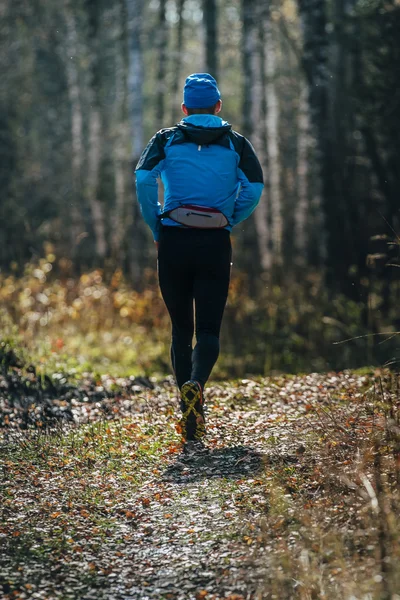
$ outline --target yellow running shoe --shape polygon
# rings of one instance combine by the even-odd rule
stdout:
[[[205,436],[205,421],[203,407],[203,392],[200,383],[194,380],[190,380],[183,384],[180,391],[181,395],[181,402],[180,402],[182,413],[180,424],[185,441],[200,440]]]

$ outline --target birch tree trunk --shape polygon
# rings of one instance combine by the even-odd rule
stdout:
[[[273,263],[279,266],[282,262],[282,247],[283,227],[282,208],[280,166],[279,147],[279,110],[278,99],[276,89],[276,43],[274,39],[270,14],[270,10],[264,11],[262,22],[265,32],[265,37],[264,50],[266,54],[265,60],[266,76],[266,135],[268,155],[269,197],[271,216],[271,234],[273,253]]]
[[[99,173],[101,158],[102,139],[101,130],[101,120],[100,111],[95,100],[90,111],[89,122],[88,172],[87,175],[87,197],[92,217],[93,227],[95,235],[95,244],[97,257],[104,261],[107,255],[107,244],[105,226],[105,217],[103,204],[98,197]]]
[[[218,28],[217,24],[218,22],[218,13],[216,0],[203,0],[203,19],[205,27],[205,39],[206,61],[206,65],[205,70],[218,80],[218,34],[217,36]]]
[[[168,40],[168,34],[166,16],[166,0],[160,0],[159,5],[159,14],[157,34],[158,65],[156,85],[155,87],[156,95],[156,121],[158,125],[158,129],[166,125],[164,123],[165,109],[165,101],[167,92],[166,77],[166,64]]]
[[[143,112],[143,93],[144,75],[143,54],[141,40],[141,35],[143,16],[144,0],[125,0],[128,14],[128,53],[129,57],[128,80],[128,105],[131,134],[131,154],[132,172],[137,163],[144,147]],[[143,253],[142,224],[139,220],[140,213],[136,195],[136,189],[133,184],[133,211],[131,241],[129,248],[129,261],[131,278],[136,286],[140,286],[141,280],[141,265]]]
[[[265,182],[265,187],[255,214],[255,223],[261,267],[263,271],[270,271],[273,261],[271,250],[271,243],[269,223],[269,201],[270,197],[269,182],[269,163],[266,143],[265,116],[266,107],[265,82],[264,26],[262,22],[264,10],[260,5],[256,5],[251,14],[247,16],[249,22],[247,26],[250,36],[254,36],[255,44],[251,54],[252,40],[244,40],[244,45],[247,45],[250,56],[250,77],[246,77],[250,82],[250,91],[252,98],[252,106],[251,110],[252,122],[251,126],[252,134],[252,141],[264,172]]]
[[[294,223],[296,258],[296,263],[301,266],[306,266],[306,254],[308,246],[307,231],[307,215],[309,215],[309,195],[310,191],[308,186],[310,151],[310,128],[309,115],[308,94],[307,85],[303,83],[300,93],[298,111],[297,152],[297,204],[295,208]]]
[[[131,155],[133,164],[137,162],[143,149],[144,143],[143,120],[143,89],[144,77],[143,54],[141,40],[141,27],[143,19],[143,12],[144,0],[126,0],[126,4],[128,16],[128,40],[129,62],[128,87],[128,101],[132,143]]]
[[[86,58],[89,65],[87,88],[87,96],[89,111],[89,130],[87,152],[87,175],[86,194],[91,213],[95,240],[96,255],[103,263],[108,253],[108,245],[106,237],[105,214],[105,207],[99,196],[99,181],[100,167],[103,151],[103,137],[101,108],[99,99],[100,89],[100,68],[99,59],[100,49],[99,26],[102,15],[98,2],[91,2],[86,3],[88,26],[87,43],[85,49]]]
[[[84,158],[83,133],[83,119],[79,83],[78,69],[76,63],[76,58],[78,43],[78,39],[75,19],[71,7],[70,0],[64,0],[64,14],[66,26],[66,36],[65,40],[66,46],[66,54],[60,58],[65,62],[68,88],[68,94],[71,110],[71,140],[72,144],[71,151],[72,189],[73,193],[71,205],[71,234],[72,256],[75,256],[77,248],[80,242],[87,234],[84,230],[84,225],[82,213],[80,206],[83,200],[83,193],[82,170]]]
[[[180,88],[180,79],[182,67],[182,57],[184,54],[184,28],[183,11],[185,3],[185,0],[177,0],[177,11],[178,21],[176,27],[176,44],[175,49],[172,54],[173,64],[172,71],[173,75],[171,97],[172,95],[171,118],[171,124],[177,121],[180,113],[180,105],[182,101],[179,96]]]
[[[113,142],[113,151],[115,202],[112,219],[112,229],[111,236],[112,254],[115,262],[123,263],[126,257],[125,246],[126,234],[133,221],[133,215],[132,194],[128,188],[127,176],[129,169],[126,158],[126,151],[129,147],[130,138],[129,129],[129,124],[126,119],[126,66],[124,47],[123,43],[125,39],[124,30],[124,21],[125,13],[123,5],[117,3],[115,9],[115,16],[118,42],[115,53],[115,99],[113,109],[115,135]]]

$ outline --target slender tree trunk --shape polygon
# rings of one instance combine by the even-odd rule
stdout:
[[[255,24],[255,8],[253,4],[245,0],[241,0],[242,39],[242,64],[243,78],[242,101],[242,107],[241,111],[242,119],[242,133],[247,137],[251,138],[253,131],[253,105],[254,101],[252,91],[254,77],[252,60],[256,52],[257,40],[257,30]]]
[[[129,125],[126,119],[126,62],[124,58],[124,44],[125,39],[123,27],[125,12],[123,3],[116,3],[117,41],[115,53],[115,100],[113,109],[115,134],[113,148],[115,203],[112,220],[112,229],[111,238],[113,259],[120,264],[125,261],[125,243],[127,231],[132,224],[133,215],[132,194],[128,188],[127,176],[129,169],[126,158],[126,150],[129,146],[130,137],[129,132]]]
[[[87,197],[92,216],[93,226],[95,237],[96,254],[103,262],[106,257],[107,253],[107,246],[105,226],[105,216],[103,203],[98,199],[99,176],[102,143],[100,110],[96,105],[95,100],[91,109],[89,119],[89,137],[88,160],[87,187]]]
[[[127,208],[126,198],[131,199],[131,195],[127,194],[125,174],[125,163],[124,159],[125,155],[123,144],[117,140],[114,149],[114,156],[115,198],[115,202],[114,213],[112,221],[112,229],[111,240],[114,258],[118,261],[124,261],[124,242],[128,225],[132,220],[132,215],[127,219],[128,213],[132,213]],[[123,140],[123,128],[119,127],[119,134]]]
[[[129,56],[128,93],[128,100],[131,130],[132,140],[132,160],[135,165],[143,149],[144,142],[143,121],[143,91],[144,75],[143,54],[141,40],[141,29],[143,18],[143,12],[144,0],[126,0],[127,11],[128,15],[128,34]]]
[[[260,53],[260,41],[257,16],[258,12],[258,3],[241,0],[241,21],[242,25],[241,36],[242,81],[241,100],[241,132],[254,146],[263,168],[265,178],[267,174],[265,136],[263,131],[264,121],[261,117],[265,107],[263,60],[263,53]],[[252,285],[259,277],[260,271],[264,271],[268,261],[267,259],[269,239],[268,234],[268,216],[267,191],[265,190],[257,208],[245,229],[238,231],[241,244],[249,249],[247,256],[248,263],[246,267],[251,275],[249,280]],[[256,286],[252,290],[256,294]]]
[[[251,36],[254,28],[255,47],[250,59],[251,77],[252,113],[252,140],[264,172],[267,177],[266,185],[255,214],[255,223],[261,266],[263,271],[269,271],[272,265],[271,242],[269,223],[270,178],[268,169],[269,163],[265,135],[265,112],[266,108],[265,79],[264,28],[262,21],[263,17],[263,9],[257,6],[252,15],[252,22],[249,28]]]
[[[218,34],[217,36],[218,28],[218,13],[216,0],[203,0],[203,16],[205,27],[205,32],[206,40],[205,38],[206,60],[206,71],[211,74],[214,78],[218,79]]]
[[[276,87],[276,43],[274,39],[269,11],[264,11],[263,19],[265,31],[265,41],[264,50],[266,53],[266,75],[267,79],[266,92],[266,134],[268,153],[269,181],[269,197],[271,209],[271,233],[273,252],[273,260],[274,264],[278,265],[282,263],[282,247],[283,227],[282,208],[280,166],[279,147],[279,108]]]
[[[68,89],[68,95],[71,108],[71,139],[72,143],[71,154],[72,182],[72,191],[73,193],[70,212],[71,218],[71,231],[72,257],[76,254],[77,247],[83,237],[87,235],[84,231],[84,225],[82,213],[80,208],[83,198],[82,190],[83,186],[82,177],[82,169],[84,157],[83,134],[83,119],[79,83],[78,69],[76,65],[76,59],[78,44],[78,40],[76,24],[71,6],[70,0],[65,0],[64,5],[64,13],[66,24],[66,40],[65,56],[62,57],[65,61]]]
[[[86,7],[87,15],[87,34],[85,52],[89,65],[87,87],[87,102],[89,107],[88,114],[89,121],[88,126],[87,167],[86,194],[91,213],[95,240],[96,255],[103,263],[108,253],[108,244],[106,236],[106,227],[105,206],[99,197],[100,173],[100,165],[102,160],[104,144],[102,142],[104,136],[102,124],[101,104],[99,98],[101,83],[101,66],[99,61],[100,47],[100,25],[102,13],[99,3],[93,0],[87,0]]]
[[[336,227],[335,184],[332,174],[332,161],[328,123],[328,88],[327,55],[328,43],[326,29],[326,0],[298,0],[303,39],[303,64],[307,79],[308,87],[308,99],[313,137],[316,141],[315,157],[318,168],[318,175],[321,183],[316,186],[321,189],[321,206],[314,206],[314,210],[321,210],[316,220],[314,236],[317,240],[316,247],[320,258],[335,258],[335,244],[334,233],[331,229],[328,242],[328,252],[325,246],[326,235],[325,230],[325,219],[330,223],[330,227]],[[315,199],[319,202],[319,195],[316,194]]]
[[[330,61],[329,70],[328,121],[327,125],[328,129],[329,142],[331,149],[331,160],[330,169],[334,174],[337,211],[342,221],[342,235],[336,245],[341,247],[343,264],[347,272],[349,264],[358,264],[357,250],[355,246],[362,236],[363,223],[357,223],[360,214],[353,205],[353,194],[348,193],[354,183],[349,179],[348,146],[348,139],[352,138],[351,119],[352,114],[351,103],[351,94],[348,89],[349,81],[349,67],[350,50],[348,46],[346,33],[347,23],[346,4],[349,0],[334,0],[333,5],[333,21],[334,25],[329,48],[329,57]]]
[[[128,19],[128,47],[129,61],[128,84],[128,98],[129,116],[132,142],[131,147],[132,171],[138,161],[144,146],[143,113],[143,94],[144,74],[143,53],[141,41],[141,35],[143,16],[144,0],[126,0]],[[139,212],[135,186],[133,186],[133,215],[131,233],[131,242],[129,246],[129,260],[131,279],[136,286],[140,286],[141,278],[141,266],[143,255],[142,223],[138,220]]]
[[[171,97],[172,95],[171,118],[171,124],[177,121],[180,113],[180,108],[181,100],[179,95],[180,89],[180,79],[182,67],[182,57],[184,54],[184,28],[183,11],[185,3],[185,0],[177,0],[177,7],[178,21],[176,27],[176,46],[174,52],[172,53],[173,63],[171,70],[173,74]]]
[[[321,179],[319,170],[313,165],[313,150],[314,144],[310,117],[309,94],[307,82],[303,80],[299,97],[297,124],[297,201],[294,214],[294,230],[296,257],[296,265],[305,266],[309,263],[317,267],[326,260],[326,250],[324,220],[324,213],[321,195]]]
[[[309,174],[310,146],[310,129],[309,116],[308,93],[307,86],[303,84],[301,90],[299,99],[298,116],[297,149],[297,192],[298,200],[295,209],[294,222],[295,238],[296,262],[301,266],[305,266],[307,262],[307,250],[308,246],[307,231],[307,217],[309,210],[309,195],[310,191],[308,186]]]
[[[168,39],[168,34],[166,16],[166,0],[160,0],[159,9],[158,32],[157,30],[158,39],[157,43],[158,55],[158,64],[157,79],[155,88],[156,94],[156,120],[160,129],[164,124],[165,108],[165,102],[167,90],[166,79],[166,68]]]

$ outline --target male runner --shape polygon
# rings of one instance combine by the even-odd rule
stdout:
[[[219,334],[229,286],[231,259],[230,230],[248,217],[258,204],[263,188],[263,176],[260,164],[249,141],[232,129],[231,125],[218,116],[223,105],[216,80],[208,73],[195,73],[187,77],[184,87],[182,109],[185,116],[177,125],[158,131],[152,138],[142,154],[135,171],[138,198],[144,219],[151,229],[158,249],[158,269],[160,289],[172,322],[171,360],[177,383],[180,390],[182,417],[180,422],[186,448],[203,446],[202,440],[205,434],[203,390],[219,354]],[[158,201],[158,176],[164,185],[164,207]],[[194,332],[197,338],[194,350],[192,344]]]

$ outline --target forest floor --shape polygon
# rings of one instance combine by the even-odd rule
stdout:
[[[1,598],[189,600],[302,599],[400,599],[400,576],[396,565],[400,557],[400,527],[398,522],[400,471],[400,412],[399,379],[387,372],[348,372],[250,379],[210,385],[206,391],[209,454],[188,459],[181,454],[181,442],[176,429],[178,399],[172,380],[120,379],[104,376],[98,382],[89,376],[71,384],[59,373],[40,381],[33,372],[24,372],[16,365],[0,375],[1,451],[0,590]],[[61,425],[45,428],[54,416]]]

